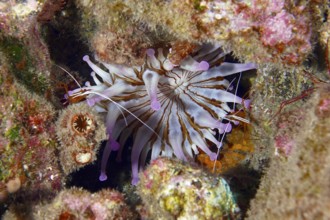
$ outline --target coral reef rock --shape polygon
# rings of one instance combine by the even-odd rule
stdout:
[[[69,106],[62,111],[56,123],[56,131],[57,137],[60,143],[59,147],[60,155],[60,160],[64,173],[68,174],[82,167],[95,161],[96,157],[101,141],[106,138],[104,123],[98,114],[85,103],[77,103]]]
[[[325,84],[316,89],[311,99],[298,109],[296,109],[296,114],[291,114],[296,120],[292,119],[282,122],[281,126],[288,126],[286,136],[291,140],[278,143],[284,149],[290,149],[284,151],[284,155],[275,156],[272,160],[269,168],[263,178],[255,199],[251,200],[251,208],[248,214],[248,219],[258,220],[265,219],[330,219],[330,190],[329,186],[330,178],[330,150],[329,146],[330,138],[330,104],[329,95],[330,89],[329,84]],[[293,126],[293,130],[288,128]]]
[[[91,193],[87,191],[80,188],[72,188],[61,191],[57,196],[52,202],[48,204],[44,204],[34,207],[34,220],[55,219],[75,219],[88,220],[92,219],[101,220],[131,220],[135,219],[135,217],[126,204],[123,195],[117,191],[113,190],[105,189],[96,193]]]
[[[240,212],[227,182],[220,176],[213,176],[206,171],[197,167],[188,165],[174,159],[161,157],[151,162],[150,166],[143,172],[140,173],[140,181],[137,187],[137,192],[141,197],[145,206],[145,219],[192,219],[209,220],[238,218]]]
[[[55,150],[57,145],[56,136],[54,135],[55,127],[54,123],[56,114],[52,105],[37,95],[30,92],[14,80],[8,68],[3,59],[0,59],[0,98],[1,102],[0,107],[0,157],[1,161],[0,166],[0,201],[6,198],[7,193],[14,193],[20,190],[35,195],[44,191],[51,191],[55,192],[61,188],[62,184],[62,175],[56,157]]]

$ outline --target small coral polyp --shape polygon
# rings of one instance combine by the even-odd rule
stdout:
[[[193,55],[186,58],[177,66],[171,63],[163,49],[148,49],[145,63],[141,66],[132,67],[116,64],[101,63],[110,71],[108,73],[93,63],[87,55],[83,58],[93,70],[91,74],[95,84],[91,85],[88,81],[84,87],[71,91],[69,95],[73,98],[86,95],[86,102],[100,112],[106,112],[106,132],[109,138],[103,154],[100,178],[101,182],[107,179],[106,170],[107,161],[111,152],[119,150],[118,159],[120,160],[122,149],[129,136],[133,135],[134,141],[131,153],[133,184],[138,182],[139,163],[144,164],[150,150],[152,160],[160,156],[175,157],[185,161],[194,159],[194,155],[199,154],[199,149],[206,153],[212,160],[216,160],[217,154],[209,149],[210,142],[220,147],[221,143],[214,137],[216,129],[221,135],[231,130],[231,121],[236,123],[243,119],[233,114],[236,104],[248,105],[249,102],[228,91],[233,88],[230,82],[223,77],[256,68],[255,64],[249,63],[245,64],[221,62],[225,54],[219,47],[208,44],[202,47]],[[227,103],[235,103],[234,108],[230,108]],[[224,124],[223,120],[229,121]]]
[[[60,114],[56,126],[56,134],[60,144],[59,148],[60,152],[60,163],[65,174],[68,174],[81,168],[88,164],[89,164],[96,160],[96,156],[101,141],[106,138],[104,124],[99,114],[96,112],[85,103],[80,103],[78,104],[72,105],[63,110]]]
[[[94,130],[95,128],[94,123],[92,117],[88,114],[85,115],[81,114],[77,114],[79,115],[75,115],[72,119],[72,129],[76,131],[79,134],[85,134]]]

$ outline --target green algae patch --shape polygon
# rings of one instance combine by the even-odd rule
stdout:
[[[27,47],[23,43],[16,39],[11,37],[6,37],[8,38],[3,38],[0,42],[0,49],[8,60],[10,71],[17,78],[19,82],[23,83],[28,89],[33,91],[39,94],[43,94],[47,89],[49,84],[44,74],[37,69],[38,61],[31,56]]]
[[[5,135],[8,139],[9,138],[10,141],[14,141],[18,139],[19,139],[19,129],[20,131],[19,127],[15,126],[11,128],[5,133]]]

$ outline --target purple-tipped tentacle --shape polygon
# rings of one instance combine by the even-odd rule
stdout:
[[[173,69],[175,65],[168,59],[164,56],[163,51],[163,50],[164,49],[160,48],[156,51],[158,51],[157,59],[161,62],[163,68],[167,71],[169,71]],[[147,51],[147,55],[149,53],[152,57],[154,54],[154,52],[152,51]]]
[[[209,63],[205,61],[201,61],[198,65],[198,71],[205,71],[209,69]]]
[[[195,143],[202,151],[208,155],[211,161],[213,161],[217,159],[217,154],[213,152],[208,148],[206,143],[205,142],[201,137],[195,130],[192,130],[188,133],[190,133],[190,137],[193,143]]]
[[[153,68],[160,69],[160,63],[158,59],[156,58],[155,54],[155,50],[151,49],[147,49],[146,54],[147,52],[147,59],[149,62],[149,63]]]
[[[162,115],[162,113],[160,112],[156,112],[153,117],[149,118],[145,123],[151,127],[144,126],[140,128],[137,132],[135,137],[134,138],[135,140],[132,149],[131,157],[132,169],[132,185],[136,185],[139,179],[138,177],[140,157],[142,152],[145,147],[148,147],[147,143],[153,135],[157,135],[159,139],[160,137],[155,132],[153,129],[156,127],[158,122]]]
[[[217,140],[214,135],[216,134],[213,134],[208,130],[203,129],[202,132],[204,137],[213,143],[218,147],[221,147],[222,145],[222,143]]]
[[[251,100],[249,99],[245,100],[244,101],[244,107],[247,109],[249,109],[251,104]]]
[[[172,146],[175,156],[179,159],[185,161],[187,161],[187,159],[183,151],[182,146],[182,138],[181,133],[175,132],[170,132],[169,137],[169,141],[171,146]]]
[[[87,62],[87,63],[94,72],[98,75],[105,81],[111,84],[112,84],[112,81],[110,76],[107,72],[103,70],[92,62],[91,63],[90,59],[88,55],[85,55],[83,58],[84,61]]]
[[[196,124],[200,125],[202,127],[207,127],[212,128],[212,129],[221,127],[221,122],[218,120],[214,118],[201,106],[194,102],[190,102],[185,104],[185,110],[189,113],[190,117],[194,119]],[[187,101],[189,97],[187,96]]]
[[[240,122],[236,120],[231,120],[232,123],[237,126]]]
[[[220,123],[220,125],[218,129],[220,134],[228,133],[232,130],[232,126],[231,123]]]
[[[100,81],[99,80],[96,76],[96,74],[93,70],[93,73],[92,71],[90,75],[92,76],[93,80],[94,81],[96,85],[102,85],[102,82]]]
[[[81,90],[81,88],[79,88],[72,90],[68,91],[68,95],[71,96],[75,94],[75,93],[79,93]]]
[[[222,76],[226,76],[241,72],[248,71],[246,70],[256,69],[256,65],[253,63],[245,63],[239,64],[241,63],[232,63],[224,62],[219,66],[212,68],[207,71],[207,75]]]
[[[199,48],[198,53],[193,56],[193,60],[194,59],[197,61],[202,60],[206,60],[210,63],[216,62],[217,61],[224,57],[226,53],[224,53],[220,45],[214,44],[205,44],[207,45],[203,45],[203,47]]]
[[[191,57],[187,57],[181,64],[180,67],[183,69],[194,72],[201,71],[205,71],[209,69],[209,63],[205,61],[198,62]]]
[[[139,161],[140,166],[143,167],[145,166],[148,158],[149,152],[151,149],[151,144],[149,143],[147,143],[144,147],[142,151],[141,152],[140,158]]]
[[[102,157],[101,168],[101,172],[99,178],[100,181],[104,181],[107,180],[106,170],[107,164],[111,151],[111,142],[109,139],[104,149]]]
[[[155,55],[155,50],[150,48],[151,49],[147,49],[146,53],[148,57],[154,57]]]
[[[117,75],[129,77],[134,77],[135,75],[135,73],[133,69],[119,64],[111,64],[103,63],[104,66],[109,70],[110,74],[114,74],[114,76]],[[140,67],[135,67],[136,69],[140,69]]]
[[[116,105],[112,103],[108,103],[108,112],[106,118],[106,133],[107,133],[109,137],[102,156],[101,170],[101,174],[99,178],[101,182],[102,181],[106,180],[107,178],[106,172],[107,162],[109,158],[111,151],[115,151],[119,150],[120,146],[118,142],[112,137],[112,134],[115,124],[120,113],[120,111]]]
[[[183,151],[182,145],[183,141],[181,127],[177,117],[177,114],[174,113],[175,111],[170,115],[169,126],[169,141],[173,149],[175,156],[181,160],[182,160],[186,161],[187,159]]]
[[[89,106],[93,106],[97,103],[108,98],[118,95],[125,91],[130,91],[132,87],[124,85],[123,81],[119,83],[117,83],[112,86],[108,88],[103,91],[99,92],[102,95],[94,95],[91,97],[87,98],[87,102]]]
[[[115,151],[119,150],[120,146],[118,142],[111,137],[112,134],[109,134],[109,138],[103,152],[101,164],[101,173],[98,180],[103,181],[107,180],[106,170],[107,166],[107,164],[111,151]]]
[[[99,177],[99,181],[106,181],[107,179],[107,175],[105,174],[106,173],[101,171],[101,173]]]
[[[161,105],[157,98],[157,93],[158,87],[157,89],[159,79],[159,75],[153,71],[147,70],[143,75],[143,81],[144,81],[147,92],[150,98],[151,104],[151,108],[154,110],[159,110],[161,107]]]
[[[151,151],[151,160],[153,160],[157,158],[157,156],[158,158],[160,154],[162,149],[161,150],[162,142],[161,144],[161,139],[157,139],[154,144]]]
[[[141,153],[143,149],[148,141],[148,139],[154,134],[146,127],[142,127],[144,128],[139,129],[136,135],[134,143],[132,149],[131,157],[132,169],[132,184],[135,185],[138,183],[139,179],[138,175],[139,169],[139,162]]]
[[[243,103],[243,99],[238,96],[235,95],[235,94],[228,92],[224,90],[219,90],[221,91],[217,91],[217,93],[210,94],[212,95],[212,98],[217,95],[218,96],[218,100],[223,102],[226,103],[232,103],[241,104]]]
[[[87,104],[91,107],[93,107],[95,104],[95,102],[96,104],[95,99],[98,97],[94,96],[90,98],[87,98],[86,100]]]
[[[165,60],[163,63],[163,68],[168,71],[172,70],[174,68],[174,64],[169,60]]]
[[[108,112],[106,118],[106,133],[108,134],[112,134],[113,130],[115,126],[115,124],[118,118],[121,113],[120,109],[119,108],[116,104],[112,103],[109,103],[108,106]]]
[[[203,127],[208,127],[213,129],[218,128],[220,128],[222,125],[222,123],[218,120],[214,118],[206,112],[201,112],[197,118],[196,116],[195,122],[199,125]]]

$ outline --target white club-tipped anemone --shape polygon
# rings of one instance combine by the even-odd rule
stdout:
[[[223,58],[224,54],[221,49],[213,46],[208,45],[203,47],[192,56],[187,58],[178,66],[173,65],[165,56],[162,49],[155,50],[147,49],[146,61],[142,66],[132,67],[115,64],[103,64],[110,72],[106,72],[91,62],[87,55],[83,58],[93,70],[92,76],[96,84],[74,90],[69,95],[74,97],[79,96],[85,96],[88,104],[96,109],[107,110],[106,122],[108,142],[103,153],[100,180],[103,181],[107,179],[106,170],[107,161],[111,152],[119,150],[118,156],[120,156],[124,145],[129,136],[133,136],[134,140],[131,156],[133,178],[132,183],[136,184],[138,180],[138,171],[145,162],[149,151],[151,151],[151,160],[159,156],[176,157],[182,160],[190,160],[199,152],[198,148],[209,156],[211,160],[216,160],[217,154],[209,149],[210,142],[220,148],[222,144],[213,136],[216,129],[220,135],[231,131],[232,125],[243,119],[233,114],[237,105],[248,107],[249,102],[228,91],[232,86],[224,77],[233,74],[257,68],[253,63],[242,64],[219,62]],[[229,107],[227,103],[234,103],[233,107]],[[95,73],[100,79],[95,80]]]

